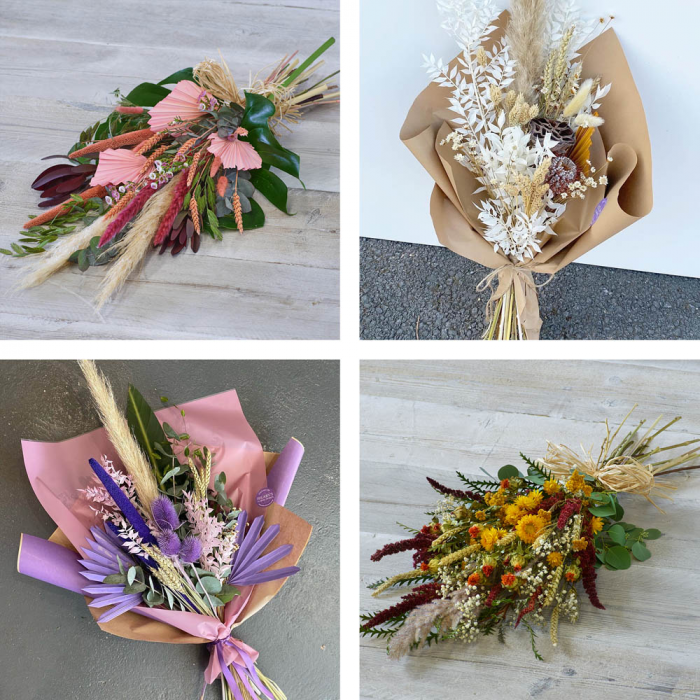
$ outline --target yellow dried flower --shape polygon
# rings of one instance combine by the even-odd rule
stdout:
[[[481,536],[481,546],[487,551],[491,551],[496,544],[499,539],[498,529],[492,527],[490,528],[486,528],[482,531]]]
[[[600,517],[594,516],[591,520],[591,530],[594,535],[602,531],[604,522]]]
[[[584,477],[575,469],[567,481],[565,486],[566,490],[570,493],[575,493],[582,490],[585,485]]]
[[[563,555],[559,552],[552,552],[547,556],[547,560],[548,564],[554,568],[558,567],[562,564],[564,559]]]
[[[583,538],[574,539],[572,542],[572,549],[575,551],[581,551],[586,549],[588,544],[587,540],[584,536]]]
[[[521,517],[522,513],[521,509],[518,505],[510,504],[505,507],[505,522],[508,524],[515,525]]]
[[[551,512],[547,510],[539,509],[537,515],[543,518],[546,522],[550,522],[552,517],[552,513]]]
[[[487,517],[485,512],[482,510],[480,510],[475,513],[475,517],[477,520],[484,521]]]
[[[550,479],[544,482],[544,490],[547,495],[552,495],[560,491],[561,488],[560,483],[553,479]]]
[[[586,497],[590,497],[592,493],[593,489],[593,487],[587,484],[583,486],[583,492]]]
[[[546,524],[540,516],[536,515],[524,515],[518,522],[516,526],[516,531],[521,540],[528,544],[532,543],[537,537]]]

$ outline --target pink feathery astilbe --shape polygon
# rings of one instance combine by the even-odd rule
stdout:
[[[90,182],[91,186],[115,184],[134,182],[149,174],[141,172],[147,160],[145,156],[135,153],[128,149],[107,149],[100,153],[97,170]]]
[[[183,80],[178,82],[169,95],[155,105],[150,111],[149,125],[152,131],[156,132],[169,128],[177,119],[186,122],[196,121],[204,115],[204,102],[211,102],[211,96],[193,81]]]
[[[190,526],[191,533],[199,542],[201,546],[198,559],[202,568],[218,576],[221,571],[230,566],[233,555],[237,547],[237,525],[230,525],[217,519],[209,505],[207,499],[196,499],[193,494],[184,491],[184,513]]]
[[[248,133],[246,129],[239,127],[228,137],[223,139],[217,135],[213,134],[208,137],[211,142],[208,151],[221,159],[221,162],[224,168],[235,168],[241,170],[259,169],[262,165],[262,159],[255,149],[251,144],[239,140],[238,136],[246,136]]]

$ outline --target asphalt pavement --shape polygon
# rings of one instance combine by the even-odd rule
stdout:
[[[360,320],[362,339],[480,339],[485,327],[484,312],[489,292],[478,293],[475,288],[490,270],[441,247],[363,238],[361,244]],[[551,282],[539,291],[540,314],[543,320],[541,339],[700,339],[700,279],[647,273],[573,263],[559,272]],[[541,283],[548,279],[548,275],[535,275],[536,282]]]

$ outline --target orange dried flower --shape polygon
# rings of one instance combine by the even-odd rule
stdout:
[[[202,156],[202,150],[198,150],[195,154],[193,158],[188,177],[187,186],[190,187],[194,179],[196,172],[197,167]]]
[[[574,582],[576,579],[576,573],[573,571],[567,571],[565,574],[565,579],[570,582]]]
[[[482,571],[483,575],[487,578],[491,576],[495,568],[491,565],[485,564],[487,565],[482,566]]]
[[[512,587],[516,582],[516,578],[514,574],[510,573],[502,574],[501,580],[501,584],[506,587]]]
[[[143,141],[133,149],[133,153],[141,154],[149,150],[155,146],[168,132],[164,130],[156,133],[151,137]]]
[[[481,529],[479,525],[473,525],[473,526],[469,528],[468,532],[471,537],[474,538],[478,537]]]
[[[234,216],[237,227],[240,234],[243,234],[244,231],[242,219],[242,208],[239,194],[235,191],[233,198],[233,208]]]
[[[503,489],[508,489],[510,485],[510,483],[508,479],[503,479],[500,483],[500,488]]]
[[[429,569],[429,565],[425,562],[422,562],[420,566],[421,571],[426,571]]]
[[[515,572],[518,572],[522,570],[522,566],[519,564],[515,564],[514,567],[513,566]]]
[[[218,178],[217,183],[216,190],[218,195],[222,197],[225,195],[226,190],[228,186],[228,179],[224,174]]]
[[[468,585],[473,586],[475,586],[481,583],[481,576],[478,572],[474,572],[469,576],[467,581]]]

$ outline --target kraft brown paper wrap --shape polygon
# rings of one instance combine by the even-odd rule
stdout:
[[[181,630],[165,623],[153,620],[133,612],[127,612],[105,623],[98,623],[99,627],[105,632],[128,639],[154,642],[180,644],[202,644],[211,642],[211,640],[192,636]],[[312,529],[311,525],[285,508],[273,502],[265,511],[265,529],[275,524],[280,524],[280,543],[272,542],[266,552],[270,551],[281,544],[292,544],[293,548],[289,555],[269,568],[269,570],[296,565],[300,558],[309,540]],[[235,628],[262,608],[277,594],[287,579],[282,579],[256,585],[248,601],[231,628]],[[61,530],[57,528],[48,540],[74,550],[73,546]],[[268,473],[278,457],[278,453],[264,452],[266,468]],[[96,621],[105,610],[88,608]],[[86,602],[91,602],[92,598],[86,597]]]
[[[537,293],[532,272],[554,274],[595,247],[651,212],[653,206],[651,145],[643,105],[621,45],[614,31],[610,28],[579,51],[583,61],[582,79],[602,75],[602,85],[612,83],[612,90],[602,101],[599,113],[606,121],[594,134],[591,161],[597,170],[595,176],[608,175],[607,188],[588,189],[585,199],[568,202],[565,214],[555,227],[556,236],[548,236],[541,245],[542,250],[527,264],[515,264],[483,238],[474,192],[479,186],[473,174],[454,160],[454,152],[449,144],[439,145],[453,129],[451,121],[456,115],[447,108],[451,90],[431,83],[415,100],[401,129],[400,138],[435,181],[430,201],[431,216],[439,242],[460,255],[494,270],[484,281],[483,289],[497,279],[498,285],[491,297],[487,310],[513,286],[526,339],[538,339],[541,326]],[[509,13],[503,12],[497,23],[499,28],[485,43],[489,47],[502,37]],[[605,196],[607,203],[595,224],[591,225],[596,208]],[[612,163],[606,162],[609,154],[613,159]]]

